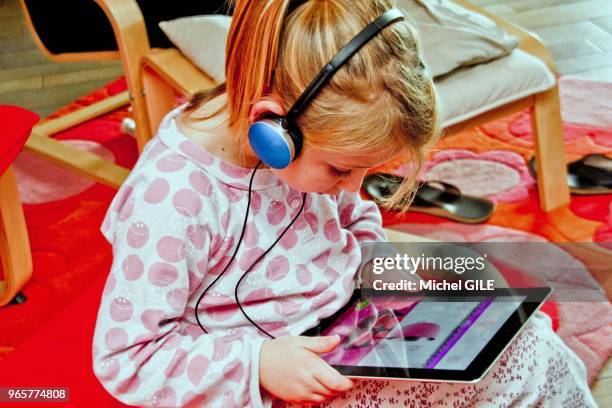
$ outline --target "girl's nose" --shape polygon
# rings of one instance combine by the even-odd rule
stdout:
[[[349,192],[357,192],[360,188],[366,173],[368,169],[354,169],[351,174],[348,178],[342,180],[338,185],[342,190]]]

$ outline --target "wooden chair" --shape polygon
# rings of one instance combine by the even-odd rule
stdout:
[[[116,48],[111,26],[102,11],[93,3],[77,0],[66,0],[51,2],[31,0],[20,0],[26,23],[38,47],[46,57],[53,61],[61,62],[93,61],[119,59],[120,55]],[[118,187],[129,174],[129,169],[104,160],[94,154],[80,150],[59,142],[51,137],[54,134],[129,104],[129,92],[123,92],[104,100],[90,105],[56,119],[47,120],[34,127],[25,147],[29,151],[62,167],[91,178],[109,186]]]
[[[119,48],[132,99],[132,106],[138,132],[138,144],[141,148],[154,134],[164,114],[174,107],[177,94],[189,97],[196,92],[210,87],[215,84],[211,78],[199,70],[176,49],[155,49],[150,46],[144,19],[137,3],[133,0],[96,0],[111,22]],[[533,106],[532,124],[537,162],[538,184],[541,207],[547,212],[570,203],[566,175],[558,89],[556,85],[551,89],[524,97],[447,128],[444,133],[451,135]],[[543,61],[553,74],[557,74],[551,55],[539,40],[524,30],[463,0],[455,0],[458,4],[489,17],[508,32],[519,39],[519,48]]]
[[[3,270],[4,280],[0,280],[0,307],[12,302],[21,303],[25,302],[25,296],[19,292],[32,275],[32,260],[28,235],[23,211],[14,175],[10,165],[21,150],[33,126],[38,122],[39,118],[36,114],[13,106],[0,106],[0,123],[2,123],[2,135],[0,141],[0,258]]]
[[[569,188],[567,184],[567,170],[565,162],[565,155],[558,84],[549,90],[531,95],[503,106],[447,129],[446,134],[453,134],[497,119],[527,108],[533,107],[531,118],[531,125],[535,146],[535,153],[537,161],[537,182],[541,208],[547,212],[570,203]],[[558,73],[551,54],[539,39],[525,30],[491,13],[472,4],[466,0],[453,0],[464,7],[488,17],[507,32],[519,40],[519,48],[543,61],[554,75],[558,78]]]
[[[74,0],[58,0],[51,2],[35,0],[19,0],[28,26],[36,44],[48,59],[59,62],[122,59],[124,68],[129,67],[131,72],[126,76],[129,90],[56,119],[45,121],[34,128],[26,149],[61,166],[112,187],[119,187],[129,173],[129,169],[108,162],[95,155],[60,143],[49,136],[131,103],[133,120],[139,125],[135,127],[135,135],[140,149],[150,136],[148,122],[141,107],[143,99],[139,76],[132,75],[134,63],[132,56],[149,52],[151,47],[171,48],[171,43],[157,26],[158,21],[190,15],[205,14],[222,11],[225,2],[212,1],[173,0],[171,8],[168,3],[141,0],[117,1],[107,2],[113,10],[115,18],[109,20],[102,9],[92,1]],[[123,29],[122,40],[115,43],[116,30]],[[142,17],[141,8],[146,17]]]

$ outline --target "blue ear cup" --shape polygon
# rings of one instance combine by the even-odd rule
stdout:
[[[249,141],[252,148],[261,161],[272,168],[279,169],[285,169],[299,154],[301,149],[302,139],[299,130],[295,127],[286,126],[282,117],[266,117],[250,125],[249,131]]]

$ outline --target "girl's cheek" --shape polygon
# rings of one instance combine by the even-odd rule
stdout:
[[[323,192],[329,189],[330,188],[325,185],[324,185],[319,182],[311,182],[304,180],[304,181],[300,183],[300,185],[295,188],[303,192]]]
[[[325,182],[319,179],[300,178],[299,180],[287,181],[290,186],[295,189],[302,192],[324,192],[330,189],[333,185]]]
[[[304,192],[325,192],[332,188],[338,183],[336,178],[324,173],[300,169],[284,169],[282,170],[273,170],[274,174],[281,180],[296,190]]]
[[[321,192],[326,191],[333,187],[336,183],[335,179],[328,176],[324,174],[310,174],[302,180],[302,185],[310,191],[317,192]]]

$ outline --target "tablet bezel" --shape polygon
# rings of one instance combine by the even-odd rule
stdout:
[[[331,365],[343,375],[353,378],[381,378],[414,381],[455,382],[466,382],[473,383],[482,379],[520,332],[528,320],[540,307],[553,291],[548,287],[536,287],[534,288],[499,288],[492,291],[426,291],[411,293],[399,291],[386,291],[370,289],[356,289],[348,302],[335,314],[322,320],[319,325],[307,331],[302,335],[313,336],[320,335],[341,316],[359,299],[380,296],[416,296],[448,298],[459,297],[521,296],[525,297],[520,306],[512,314],[465,370],[454,370],[411,368]]]

